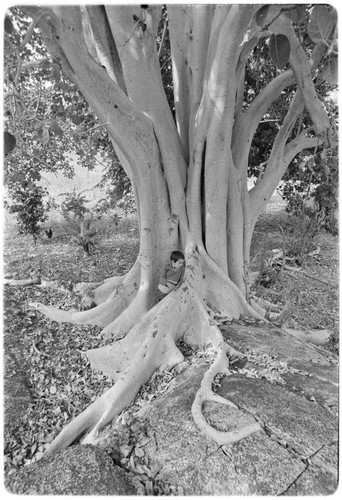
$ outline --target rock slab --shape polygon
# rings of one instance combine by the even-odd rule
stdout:
[[[38,461],[21,468],[17,473],[9,476],[5,489],[14,494],[29,495],[135,495],[136,491],[127,474],[119,467],[114,465],[110,457],[97,447],[90,445],[83,445],[79,446],[73,446],[53,456],[44,457]]]
[[[275,495],[325,495],[335,493],[338,483],[338,418],[335,410],[338,394],[336,360],[285,333],[259,328],[231,326],[225,334],[226,341],[243,353],[265,353],[287,363],[289,367],[296,367],[295,375],[283,374],[286,384],[272,383],[266,379],[250,378],[242,373],[234,373],[222,380],[217,392],[236,405],[237,409],[214,402],[204,402],[203,412],[207,420],[216,428],[223,431],[235,429],[250,422],[258,421],[261,430],[236,443],[224,446],[219,446],[205,437],[198,429],[192,417],[191,406],[204,374],[209,366],[203,360],[195,363],[172,381],[168,391],[140,411],[141,418],[146,419],[156,438],[145,446],[145,452],[151,462],[160,469],[159,477],[166,482],[182,487],[186,495]]]

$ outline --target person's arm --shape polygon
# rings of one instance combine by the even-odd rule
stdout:
[[[167,264],[163,269],[160,276],[159,283],[165,286],[166,286],[168,281],[167,276],[167,272],[169,268],[169,264]]]

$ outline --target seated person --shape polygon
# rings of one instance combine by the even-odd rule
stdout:
[[[176,289],[180,283],[183,277],[185,268],[185,259],[183,253],[179,251],[173,251],[170,257],[170,261],[164,268],[160,278],[160,282],[158,286],[158,300],[161,300],[172,291]]]

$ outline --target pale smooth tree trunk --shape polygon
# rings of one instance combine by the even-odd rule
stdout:
[[[65,428],[48,449],[48,454],[63,449],[87,431],[85,442],[93,442],[100,428],[132,402],[139,389],[157,369],[170,368],[184,359],[175,343],[181,338],[194,345],[211,343],[216,351],[216,359],[204,379],[193,405],[193,415],[200,429],[220,444],[236,441],[260,429],[257,424],[231,433],[221,433],[211,428],[202,415],[202,403],[208,399],[219,400],[210,387],[216,373],[229,373],[227,354],[233,350],[224,343],[215,319],[215,313],[230,319],[243,315],[263,319],[263,311],[245,294],[250,244],[255,223],[292,159],[303,148],[312,147],[312,138],[304,133],[289,141],[295,120],[306,105],[320,131],[327,128],[327,121],[321,108],[306,95],[315,93],[312,83],[302,83],[296,93],[277,137],[262,180],[249,193],[247,189],[248,157],[253,136],[261,119],[271,104],[289,84],[305,80],[311,67],[298,48],[290,20],[276,10],[275,31],[289,36],[293,50],[290,69],[277,75],[242,113],[244,73],[248,53],[266,33],[254,20],[260,5],[171,5],[168,9],[174,87],[175,121],[169,107],[162,84],[156,39],[162,6],[66,6],[46,7],[39,24],[48,47],[80,89],[101,122],[105,124],[122,164],[133,183],[139,220],[140,246],[138,258],[126,276],[109,279],[95,291],[96,307],[88,311],[70,312],[35,304],[40,311],[56,321],[95,324],[103,328],[102,334],[113,342],[102,349],[89,351],[88,357],[95,368],[104,370],[102,363],[105,358],[108,372],[116,381],[112,387]],[[172,250],[185,252],[186,269],[182,285],[157,304],[158,277]]]

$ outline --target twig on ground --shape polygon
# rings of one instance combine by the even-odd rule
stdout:
[[[328,286],[334,286],[333,284],[320,279],[314,276],[310,275],[306,273],[301,269],[300,268],[296,268],[289,266],[285,265],[284,268],[285,270],[289,271],[300,272],[305,276],[309,278],[313,279],[319,282]]]
[[[4,279],[4,283],[5,285],[14,286],[24,286],[31,285],[40,284],[41,280],[40,277],[32,277],[34,278],[22,279],[17,280],[15,279]]]

